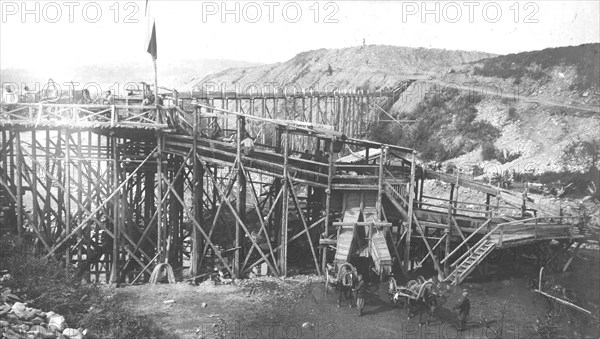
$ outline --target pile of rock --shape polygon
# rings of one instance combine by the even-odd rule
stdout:
[[[76,339],[93,338],[88,330],[69,328],[64,317],[51,311],[45,312],[39,309],[28,307],[26,303],[10,289],[0,285],[0,326],[0,338],[17,339],[40,339],[45,338]],[[6,281],[6,275],[1,280]]]

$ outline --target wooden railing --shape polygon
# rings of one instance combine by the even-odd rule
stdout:
[[[111,105],[89,105],[67,104],[33,103],[23,103],[21,104],[0,104],[0,123],[24,124],[43,125],[41,124],[84,126],[92,125],[99,126],[125,126],[145,128],[151,127],[156,128],[167,128],[167,117],[172,108],[153,106]]]
[[[441,264],[445,263],[448,260],[463,246],[476,234],[491,222],[491,219],[489,219],[481,225],[464,240],[449,254],[445,256],[445,258],[439,263]],[[464,256],[470,252],[464,252],[466,253],[461,258],[465,257]],[[461,260],[459,258],[455,263]],[[478,246],[476,245],[477,246],[472,246],[474,247]],[[489,231],[488,234],[489,236]]]
[[[404,197],[401,191],[397,190],[394,186],[388,182],[386,182],[386,188],[389,193],[395,198],[403,203],[406,208],[408,206],[408,202]]]
[[[561,223],[557,224],[553,223],[556,220],[564,221],[575,217],[564,217],[558,216],[556,217],[536,217],[502,223],[497,225],[483,236],[472,248],[476,248],[484,242],[488,240],[493,234],[498,234],[497,244],[500,248],[505,241],[504,237],[507,226],[519,226],[514,229],[521,232],[531,229],[532,231],[533,239],[557,237],[556,233],[548,236],[544,237],[544,232],[549,228],[557,228],[570,232],[568,224]],[[448,255],[439,263],[443,263],[451,258],[463,245],[492,220],[490,218],[460,244]],[[470,252],[465,252],[461,257],[454,262],[451,266],[454,266],[467,256]],[[542,223],[545,219],[549,222]],[[562,236],[567,236],[570,234],[565,234]]]
[[[458,201],[435,197],[425,196],[421,197],[424,199],[440,201],[443,203],[437,204],[426,202],[420,202],[419,205],[428,207],[433,210],[438,209],[444,212],[448,211],[448,205],[452,204],[453,213],[461,212],[465,212],[469,215],[478,218],[482,218],[499,217],[505,214],[500,212],[500,210],[514,211],[519,213],[523,211],[518,208],[510,206],[498,206],[491,204],[485,204],[463,201]],[[463,207],[458,207],[461,205],[468,205],[484,207],[486,209],[479,209]]]

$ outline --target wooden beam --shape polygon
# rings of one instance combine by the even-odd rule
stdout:
[[[246,171],[243,171],[243,175],[246,176],[246,180],[251,183],[254,209],[256,211],[260,225],[261,225],[261,230],[267,240],[268,245],[271,257],[274,258],[274,253],[270,239],[265,222],[266,219],[267,221],[275,206],[275,203],[273,203],[272,207],[266,217],[263,217],[260,205],[258,196],[255,190],[254,191],[254,186],[252,182],[251,177],[248,176]],[[281,190],[275,200],[276,202],[281,196]],[[277,264],[274,260],[273,267],[278,268]],[[245,268],[246,262],[245,262],[242,270],[246,269]],[[277,274],[280,275],[280,271],[277,271]],[[248,254],[247,259],[250,258]]]
[[[80,230],[83,228],[88,221],[93,219],[95,214],[99,211],[104,208],[107,203],[116,195],[117,195],[120,189],[124,187],[129,179],[136,174],[138,170],[142,167],[153,154],[153,152],[147,156],[143,162],[139,164],[137,168],[107,197],[103,202],[92,211],[88,215],[88,216],[81,221],[78,226],[73,229],[68,235],[52,248],[46,256],[46,258],[53,254],[54,252]]]
[[[448,204],[447,219],[447,227],[445,230],[445,235],[446,241],[445,245],[444,256],[448,255],[450,252],[451,229],[452,219],[451,221],[452,215],[452,204],[454,188],[454,184],[451,184],[450,197]],[[444,262],[444,274],[446,278],[449,274],[449,261]]]
[[[240,222],[240,224],[246,233],[246,234],[250,234],[252,232],[249,232],[245,225],[240,219],[236,211],[236,210],[231,204],[228,199],[225,199],[225,203],[229,208],[236,221]],[[266,259],[266,257],[254,239],[250,239],[257,250],[261,256],[262,257]],[[217,186],[215,185],[216,190],[219,195],[219,196],[223,197],[225,196]],[[185,207],[185,204],[182,199],[178,197],[180,201]],[[275,271],[275,269],[271,267],[272,270]],[[213,184],[217,184],[214,181]]]
[[[244,175],[241,161],[242,153],[242,141],[245,137],[245,120],[242,116],[235,120],[237,124],[236,149],[236,159],[238,175],[238,182],[236,202],[237,212],[240,218],[240,222],[236,221],[235,238],[234,269],[235,278],[241,278],[241,264],[240,260],[242,241],[242,227],[240,223],[246,223],[246,178]],[[240,104],[236,99],[236,105]]]
[[[194,137],[193,142],[192,156],[193,176],[192,196],[193,212],[192,216],[196,223],[203,225],[203,217],[202,213],[203,207],[202,202],[203,190],[203,183],[204,171],[202,166],[198,163],[197,150],[196,146],[200,128],[199,123],[199,115],[195,114],[193,118],[193,133]],[[202,249],[204,247],[201,235],[199,233],[197,227],[192,227],[192,249],[190,261],[190,275],[193,277],[199,275]]]
[[[325,217],[322,217],[309,226],[308,229],[310,230],[322,223],[325,219]],[[301,236],[307,231],[303,230],[298,233],[290,238],[287,243],[290,243]],[[247,271],[266,260],[265,258],[261,258],[244,270]],[[282,249],[283,245],[284,244],[279,244],[273,251],[273,253],[277,252]]]
[[[410,257],[410,247],[412,227],[413,213],[414,191],[414,181],[416,162],[415,163],[416,157],[413,151],[411,160],[410,183],[408,191],[408,208],[407,215],[408,213],[407,228],[407,234],[405,242],[405,247],[404,266],[406,271],[410,270],[409,269]]]
[[[281,206],[281,240],[280,242],[283,246],[280,255],[280,262],[281,274],[284,278],[287,274],[287,253],[288,231],[288,216],[289,192],[288,194],[289,186],[288,181],[284,179],[288,177],[288,169],[289,139],[289,135],[286,129],[284,130],[282,139],[283,143],[284,165],[283,172],[284,170],[282,185],[282,198],[283,198]]]
[[[116,193],[113,198],[113,246],[110,281],[112,283],[117,283],[119,276],[119,267],[118,265],[120,260],[119,256],[120,242],[120,220],[119,215],[120,211],[119,207],[120,203],[120,195],[119,197],[120,190],[117,188],[119,180],[119,167],[118,160],[119,158],[117,148],[117,140],[115,136],[110,139],[111,145],[113,161],[113,165],[112,181],[113,191]]]
[[[291,195],[292,195],[294,203],[305,230],[307,232],[307,236],[310,247],[314,262],[316,270],[318,275],[321,275],[321,271],[319,267],[318,260],[315,251],[312,239],[308,230],[308,226],[304,215],[294,189],[293,184],[289,181]]]
[[[17,131],[15,138],[17,152],[16,157],[17,166],[16,181],[16,193],[17,227],[17,233],[20,238],[22,236],[23,222],[23,213],[22,215],[23,207],[23,190],[22,186],[23,168],[23,164],[22,147],[21,140],[20,131]]]
[[[225,267],[229,272],[232,276],[234,273],[232,269],[221,255],[214,244],[212,242],[201,226],[196,220],[192,219],[194,226],[201,232],[205,239],[207,243],[213,250],[215,254],[221,261]],[[184,210],[186,214],[190,214],[190,210],[185,202],[167,181],[167,190],[171,190],[174,197],[184,206]]]

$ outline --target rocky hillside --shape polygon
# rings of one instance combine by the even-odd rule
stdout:
[[[487,166],[490,162],[503,170],[510,169],[525,171],[533,169],[539,172],[563,170],[564,166],[561,158],[566,147],[576,142],[592,142],[599,139],[600,119],[600,44],[587,44],[587,45],[563,47],[496,57],[457,67],[452,73],[440,74],[439,83],[455,83],[469,88],[470,91],[461,90],[462,95],[468,94],[472,97],[484,97],[474,105],[477,110],[477,120],[486,121],[501,132],[493,143],[497,154],[503,156],[485,157],[480,149],[473,151],[466,150],[464,155],[451,161],[461,163],[482,163]],[[571,169],[584,169],[585,165],[582,160],[581,167],[574,163]],[[398,114],[402,114],[402,107],[396,107]]]
[[[322,49],[300,53],[290,60],[280,63],[255,67],[232,69],[209,75],[197,84],[197,88],[201,88],[203,83],[212,83],[223,84],[233,89],[236,82],[242,88],[250,84],[265,84],[274,82],[278,84],[294,84],[302,88],[312,87],[316,89],[331,88],[335,86],[341,89],[354,89],[358,87],[376,89],[394,85],[401,80],[419,75],[443,72],[454,66],[495,56],[488,53],[388,46],[371,45],[341,49]]]
[[[304,52],[285,62],[257,67],[231,69],[210,75],[195,85],[197,89],[204,83],[223,84],[231,88],[237,83],[240,88],[250,84],[293,84],[303,88],[323,89],[325,85],[331,83],[342,89],[364,88],[374,90],[394,85],[407,78],[418,79],[404,94],[392,109],[392,114],[402,119],[414,120],[415,123],[403,126],[387,123],[375,127],[371,132],[373,139],[382,138],[419,150],[421,159],[442,162],[450,162],[467,167],[475,165],[499,171],[507,170],[544,172],[562,170],[561,155],[566,147],[580,141],[586,142],[598,138],[600,91],[599,76],[600,70],[599,43],[499,56],[484,53],[373,45],[335,50],[324,49]]]

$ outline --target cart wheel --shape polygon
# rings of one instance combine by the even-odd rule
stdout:
[[[398,300],[397,304],[396,306],[401,309],[402,309],[408,306],[408,298],[406,297],[400,297]]]

